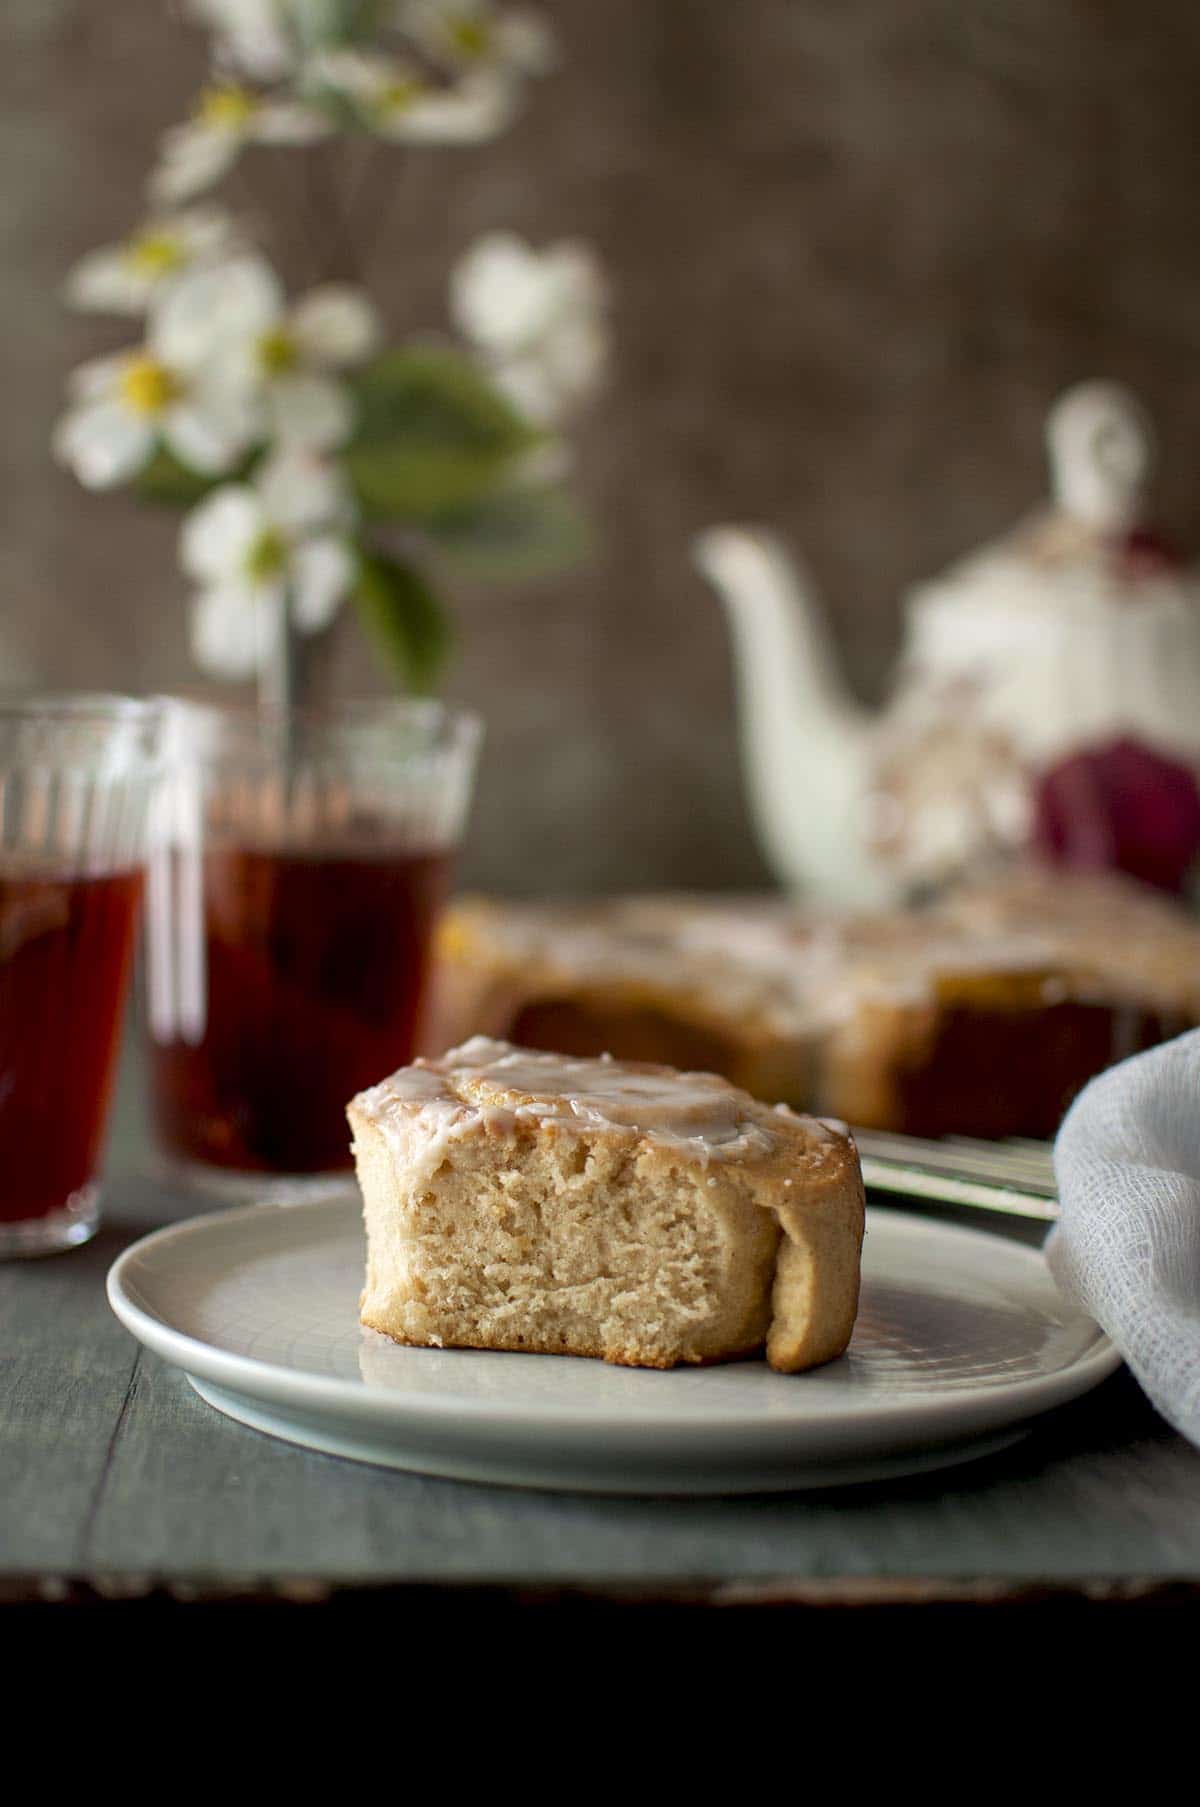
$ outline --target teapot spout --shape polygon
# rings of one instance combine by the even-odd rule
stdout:
[[[892,889],[871,855],[865,835],[872,717],[845,688],[821,608],[808,575],[792,561],[777,536],[764,530],[721,525],[700,533],[693,548],[697,566],[715,587],[726,609],[734,646],[743,763],[754,816],[767,859],[782,883],[821,903],[868,905],[885,901]]]

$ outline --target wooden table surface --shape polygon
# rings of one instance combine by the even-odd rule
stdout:
[[[0,1590],[9,1599],[53,1598],[71,1585],[124,1595],[165,1586],[193,1595],[244,1590],[306,1597],[351,1584],[479,1584],[669,1598],[832,1601],[1016,1598],[1038,1588],[1096,1598],[1178,1597],[1200,1582],[1200,1453],[1165,1426],[1124,1371],[1080,1402],[1038,1423],[1028,1438],[998,1457],[907,1482],[790,1496],[681,1500],[561,1496],[418,1478],[305,1452],[234,1424],[203,1405],[182,1375],[139,1347],[109,1312],[102,1286],[109,1263],[135,1237],[197,1208],[139,1173],[139,1133],[127,1107],[116,1135],[103,1229],[90,1246],[62,1256],[0,1265],[0,1336],[5,1370],[0,1405]]]

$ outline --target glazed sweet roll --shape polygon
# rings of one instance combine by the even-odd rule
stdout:
[[[362,1323],[400,1343],[567,1354],[655,1368],[732,1359],[765,1350],[771,1366],[789,1373],[831,1360],[847,1347],[857,1307],[864,1202],[858,1159],[848,1134],[782,1106],[768,1107],[718,1077],[643,1063],[536,1053],[479,1036],[438,1059],[418,1061],[354,1099],[348,1110],[368,1235]]]

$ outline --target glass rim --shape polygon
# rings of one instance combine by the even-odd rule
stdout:
[[[164,699],[156,696],[140,697],[118,692],[62,691],[47,690],[5,691],[0,688],[0,721],[94,722],[98,724],[151,723],[161,718],[164,712]]]
[[[481,715],[470,708],[428,697],[340,697],[324,703],[277,704],[252,698],[225,700],[185,690],[160,694],[154,699],[163,710],[180,710],[255,737],[259,732],[276,733],[288,724],[319,731],[407,723],[427,730],[431,745],[474,747],[482,737],[484,725]]]

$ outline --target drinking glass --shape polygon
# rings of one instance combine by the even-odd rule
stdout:
[[[341,1188],[351,1163],[344,1107],[352,1095],[413,1058],[425,1003],[434,924],[446,893],[468,808],[480,731],[476,718],[429,701],[350,703],[319,709],[232,709],[176,700],[170,714],[171,769],[164,791],[164,821],[151,861],[147,897],[147,985],[152,1109],[161,1151],[175,1174],[219,1194],[289,1199]]]
[[[99,1196],[97,1178],[132,955],[154,789],[160,773],[161,707],[154,703],[107,695],[0,697],[0,1256],[33,1255],[63,1249],[87,1240],[97,1227]]]

